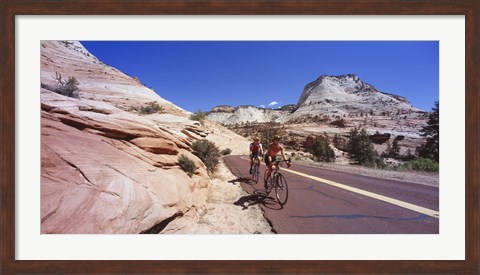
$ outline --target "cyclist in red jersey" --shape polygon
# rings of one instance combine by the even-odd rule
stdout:
[[[253,143],[251,143],[249,147],[250,155],[250,167],[249,174],[252,174],[253,159],[256,158],[260,164],[261,161],[259,156],[263,154],[263,150],[262,145],[263,144],[259,143],[259,138],[254,136]]]
[[[267,187],[267,181],[269,178],[273,170],[273,166],[275,163],[276,158],[278,153],[281,153],[283,160],[286,160],[283,147],[280,144],[279,146],[280,136],[276,135],[273,138],[272,143],[268,145],[265,156],[264,160],[266,165],[267,165],[268,171],[266,178],[264,180],[264,185],[266,189]],[[290,163],[287,162],[287,166],[290,167]]]

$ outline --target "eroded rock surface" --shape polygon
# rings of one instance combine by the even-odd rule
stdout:
[[[147,232],[177,217],[192,213],[204,206],[210,182],[210,178],[203,163],[191,152],[190,144],[197,139],[206,138],[216,142],[220,149],[229,148],[235,153],[245,153],[248,149],[248,141],[223,127],[207,123],[203,126],[188,119],[189,113],[162,98],[135,79],[103,63],[85,49],[80,43],[72,41],[43,41],[41,48],[41,172],[41,233],[136,233]],[[57,73],[66,78],[72,76],[78,80],[80,90],[78,99],[54,93]],[[178,159],[182,154],[193,160],[198,168],[191,178],[179,166]],[[154,102],[163,109],[159,113],[141,114],[140,109]]]

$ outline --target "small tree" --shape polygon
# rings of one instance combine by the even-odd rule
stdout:
[[[439,160],[439,102],[436,100],[435,105],[432,109],[432,111],[429,116],[429,120],[427,122],[427,126],[424,126],[421,131],[421,135],[428,138],[427,139],[426,143],[416,148],[416,150],[420,157],[432,159],[438,162]]]
[[[219,163],[219,159],[221,155],[219,148],[213,143],[205,139],[203,140],[198,140],[192,143],[193,154],[194,154],[204,163],[207,168],[207,172],[211,173],[215,172],[216,168]]]
[[[382,153],[382,157],[390,157],[390,155],[392,148],[391,144],[389,140],[387,140],[386,145],[386,149],[384,153]],[[378,134],[378,131],[377,132]]]
[[[56,86],[54,87],[53,91],[59,94],[74,98],[78,98],[79,94],[79,89],[78,87],[79,83],[78,81],[75,77],[71,76],[66,80],[62,78],[61,74],[60,74],[56,72],[56,73],[55,77],[52,76],[57,82]]]
[[[390,150],[388,152],[389,156],[393,158],[399,158],[400,154],[400,147],[398,139],[394,139],[394,141],[392,143]]]
[[[333,162],[335,159],[335,154],[333,150],[329,145],[328,141],[325,137],[321,136],[322,137],[316,137],[314,140],[312,148],[310,151],[315,158],[316,161],[320,161]]]
[[[347,147],[352,158],[362,165],[373,166],[375,165],[375,161],[378,157],[376,151],[374,151],[373,145],[368,134],[364,128],[359,131],[355,128],[350,131],[348,143]]]
[[[336,148],[338,148],[340,144],[341,139],[340,138],[338,134],[335,134],[333,138],[333,143]]]

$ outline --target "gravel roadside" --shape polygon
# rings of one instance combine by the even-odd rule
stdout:
[[[206,204],[199,209],[192,209],[192,211],[170,223],[161,233],[190,234],[273,234],[272,228],[263,215],[263,211],[259,205],[253,205],[245,206],[241,203],[243,197],[250,196],[240,185],[236,178],[226,166],[222,159],[217,170],[206,193]]]

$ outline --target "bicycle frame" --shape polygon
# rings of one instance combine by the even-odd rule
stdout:
[[[275,191],[277,199],[279,203],[279,204],[283,206],[286,202],[288,198],[288,186],[287,182],[285,178],[280,172],[280,166],[281,162],[285,162],[290,163],[290,159],[286,160],[278,160],[274,162],[274,166],[275,166],[272,171],[268,181],[266,190],[266,195],[268,196],[273,187],[274,189],[275,187]],[[280,198],[282,197],[281,193],[285,193],[285,198]],[[266,169],[265,174],[269,171],[267,170]],[[280,184],[279,182],[279,178],[281,182]]]
[[[260,160],[259,162],[258,157],[254,157],[253,162],[252,169],[252,180],[256,183],[258,183],[259,176],[260,170]]]

